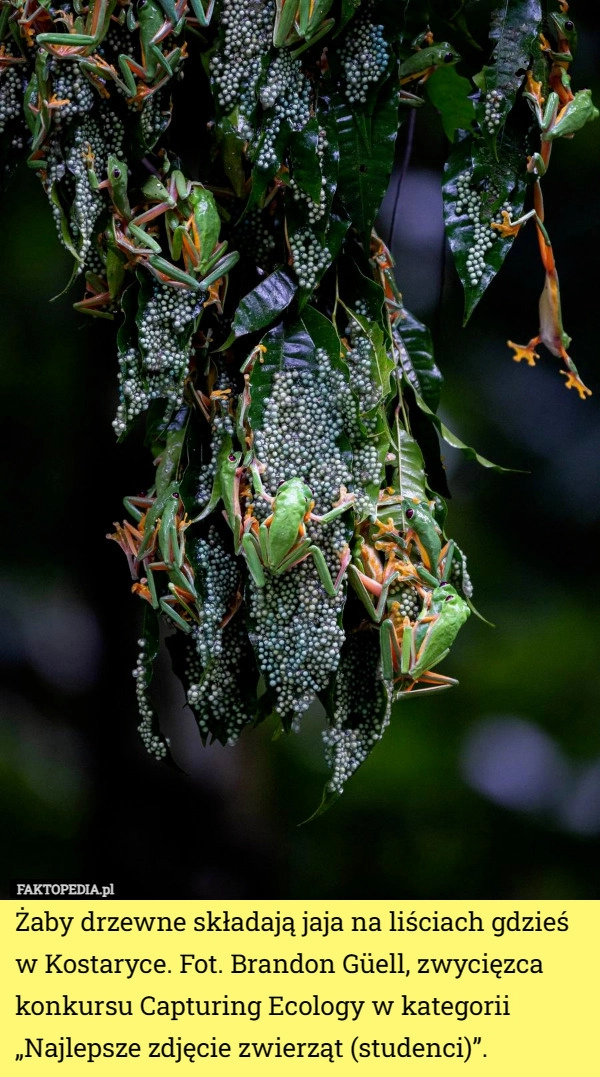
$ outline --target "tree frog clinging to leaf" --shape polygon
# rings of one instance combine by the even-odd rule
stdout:
[[[309,519],[319,523],[327,523],[348,510],[354,499],[354,495],[348,495],[336,506],[320,517],[312,512],[314,501],[310,488],[298,477],[291,478],[280,485],[274,498],[270,498],[265,492],[255,464],[252,468],[254,486],[258,494],[271,502],[272,511],[268,518],[260,524],[252,517],[247,525],[241,542],[254,583],[260,587],[265,585],[265,568],[274,575],[279,575],[291,569],[308,556],[312,556],[324,587],[329,596],[338,593],[350,556],[349,547],[342,558],[340,571],[334,584],[322,551],[306,533],[306,523]]]

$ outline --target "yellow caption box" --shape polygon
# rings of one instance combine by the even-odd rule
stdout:
[[[587,1075],[596,1071],[598,903],[530,901],[375,902],[32,900],[3,901],[0,1072],[11,1075],[165,1073],[239,1074],[298,1073],[309,1063],[313,1074],[450,1074],[467,1067],[471,1075]]]

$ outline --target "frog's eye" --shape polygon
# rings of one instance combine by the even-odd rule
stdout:
[[[453,595],[448,595],[445,600],[446,602],[451,601],[453,601],[455,596]]]
[[[411,519],[414,515],[414,510],[410,508],[406,510],[406,515],[407,519]]]
[[[229,454],[228,459],[229,462],[235,462],[236,460],[236,454],[232,452],[232,453]]]
[[[455,58],[455,54],[451,52],[447,52],[442,58],[444,64],[450,64],[454,62]]]
[[[574,22],[571,20],[567,20],[564,25],[566,32],[570,32],[574,30]]]
[[[117,167],[113,167],[112,171],[112,175],[113,179],[118,179],[121,177],[122,173],[121,169]]]

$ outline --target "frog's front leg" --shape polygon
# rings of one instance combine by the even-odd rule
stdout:
[[[106,35],[112,13],[116,5],[117,0],[95,0],[89,19],[89,28],[87,32],[47,33],[38,34],[36,40],[38,45],[43,46],[63,59],[74,58],[91,53],[102,41]],[[70,16],[66,16],[62,20],[70,24]],[[81,23],[81,19],[75,21]]]
[[[152,90],[156,89],[163,85],[167,78],[171,78],[178,63],[182,56],[183,49],[179,47],[174,48],[170,53],[166,54],[159,48],[157,43],[151,42],[148,47],[149,55],[144,66],[140,64],[128,55],[120,54],[118,58],[119,66],[130,98],[136,98],[141,92],[135,81],[134,76],[146,83],[152,84]],[[155,82],[159,68],[164,72],[164,76],[159,83]],[[148,97],[148,92],[144,95]]]
[[[396,570],[382,582],[376,580],[362,572],[354,565],[349,565],[348,572],[351,582],[357,594],[372,620],[377,623],[381,622],[387,607],[387,601],[391,585],[398,579],[399,574]]]
[[[207,28],[210,24],[214,10],[215,4],[215,0],[209,0],[205,7],[203,0],[190,0],[190,5],[195,17],[202,28]]]

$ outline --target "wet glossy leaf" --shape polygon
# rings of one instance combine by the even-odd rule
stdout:
[[[286,369],[304,369],[316,365],[314,343],[304,326],[299,323],[287,328],[280,322],[263,337],[261,343],[267,349],[254,363],[250,378],[251,405],[249,411],[249,421],[252,429],[262,429],[264,408],[270,395],[273,375],[278,371]]]
[[[298,285],[288,268],[281,267],[262,280],[254,289],[241,299],[232,323],[232,337],[238,338],[265,328],[289,307],[298,289]]]
[[[446,231],[456,267],[465,291],[464,324],[468,320],[480,299],[500,268],[513,243],[514,236],[502,236],[491,224],[501,222],[503,208],[515,219],[521,215],[527,186],[525,148],[505,138],[501,165],[497,162],[488,143],[483,140],[468,136],[454,146],[444,172],[443,196]]]
[[[404,428],[399,427],[399,460],[400,490],[404,498],[423,500],[427,500],[426,480],[424,460],[420,447],[416,441]]]
[[[319,124],[315,116],[301,131],[293,133],[290,140],[290,153],[292,174],[295,181],[303,192],[310,196],[313,202],[318,202],[321,191],[322,172],[317,151],[319,128]]]
[[[337,125],[340,156],[338,189],[340,197],[364,245],[368,249],[371,229],[388,185],[393,165],[395,143],[399,123],[397,97],[397,87],[394,80],[390,80],[383,89],[382,97],[376,104],[372,116],[358,115],[345,99],[339,97],[333,107]],[[364,118],[367,130],[367,139],[365,143],[362,122]]]
[[[441,373],[434,360],[433,345],[429,329],[404,308],[394,327],[395,334],[399,347],[400,362],[404,374],[416,392],[428,405],[433,411],[437,411],[439,403],[443,379]]]
[[[495,156],[495,144],[502,131],[508,115],[513,106],[516,95],[524,80],[527,69],[531,66],[531,58],[535,51],[539,51],[539,32],[542,15],[540,0],[513,0],[498,6],[491,15],[489,38],[495,42],[491,64],[484,66],[477,81],[484,94],[476,106],[476,114],[483,136],[493,140]],[[494,120],[490,125],[489,106],[493,107]]]

